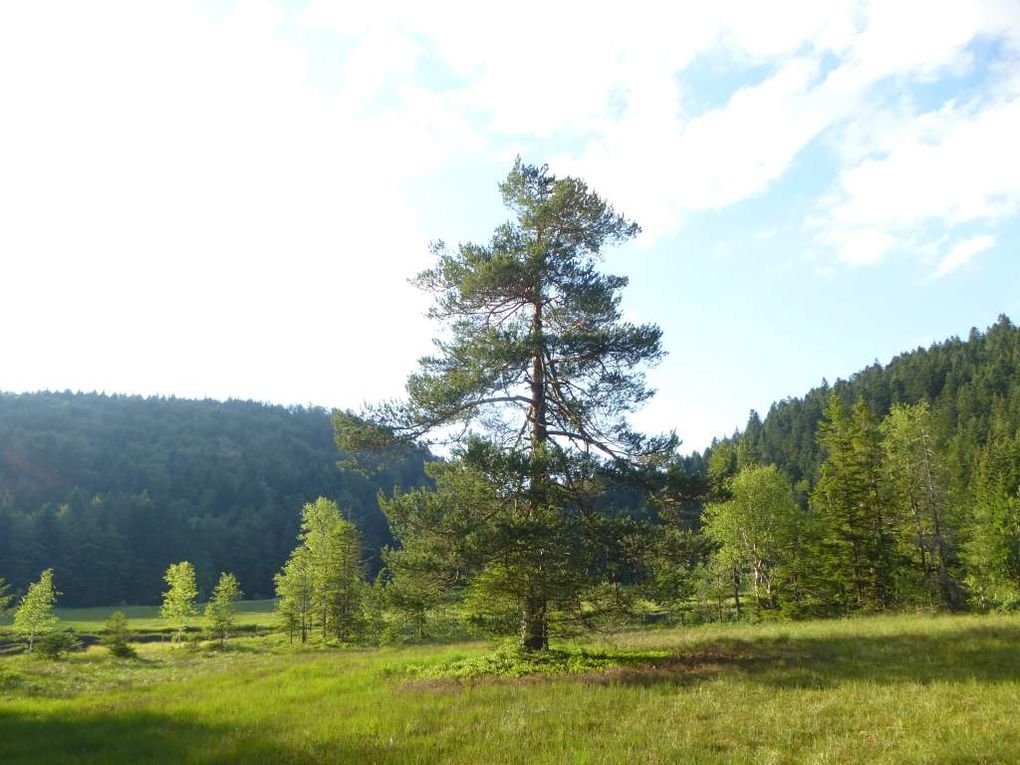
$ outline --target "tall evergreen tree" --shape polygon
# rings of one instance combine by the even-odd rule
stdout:
[[[812,505],[822,518],[824,525],[823,563],[844,604],[851,608],[879,609],[892,604],[894,596],[896,522],[883,475],[883,457],[879,429],[866,404],[860,400],[848,414],[838,395],[833,392],[818,437],[825,455],[820,478],[811,497]]]
[[[621,319],[619,291],[627,284],[626,278],[601,274],[595,266],[605,246],[630,240],[640,230],[577,179],[554,177],[547,168],[524,165],[519,159],[499,190],[515,218],[499,227],[488,244],[462,244],[453,253],[440,243],[434,247],[436,266],[420,274],[415,282],[435,298],[430,316],[444,323],[445,335],[436,341],[436,354],[420,360],[420,371],[408,378],[406,402],[383,406],[368,413],[379,429],[348,413],[336,416],[338,443],[346,450],[434,436],[451,437],[451,429],[462,428],[458,457],[470,461],[492,484],[493,497],[511,488],[513,495],[497,514],[500,533],[489,538],[510,545],[486,549],[474,583],[480,590],[502,593],[518,613],[522,647],[538,651],[547,647],[550,610],[574,598],[590,580],[575,545],[583,547],[584,518],[596,456],[614,462],[638,460],[673,447],[672,439],[646,440],[627,426],[626,415],[652,395],[636,366],[661,359],[660,330],[654,325],[635,325]]]
[[[1020,437],[1011,438],[1001,432],[987,444],[980,454],[973,487],[973,516],[969,525],[969,536],[964,552],[969,571],[967,579],[976,602],[983,607],[1010,608],[1020,604]]]

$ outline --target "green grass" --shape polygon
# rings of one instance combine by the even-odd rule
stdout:
[[[20,656],[0,659],[0,763],[74,763],[155,762],[216,763],[394,762],[661,763],[883,763],[1020,762],[1020,616],[886,616],[851,620],[707,627],[625,633],[611,640],[563,650],[560,658],[581,655],[606,658],[572,673],[457,678],[457,668],[486,666],[492,647],[482,643],[362,650],[293,650],[279,636],[248,639],[226,652],[171,650],[160,644],[142,645],[139,661],[114,661],[99,647],[56,664]]]

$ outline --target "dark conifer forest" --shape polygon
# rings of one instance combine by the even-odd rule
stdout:
[[[885,417],[894,405],[929,402],[955,488],[967,489],[983,453],[1016,441],[1020,424],[1020,330],[1003,314],[995,324],[983,332],[973,328],[966,339],[955,337],[931,346],[900,354],[885,366],[877,362],[845,379],[813,389],[803,396],[774,403],[763,421],[754,411],[738,440],[754,462],[781,466],[794,482],[817,480],[824,453],[816,434],[833,391],[848,405],[863,399],[873,416]]]
[[[419,485],[424,481],[422,453],[391,463],[370,479],[359,473],[339,470],[329,413],[323,409],[273,406],[241,401],[190,400],[84,393],[0,394],[0,575],[21,591],[45,569],[52,566],[63,606],[159,603],[164,571],[170,563],[184,559],[194,562],[201,593],[209,594],[222,570],[235,572],[249,598],[272,597],[273,579],[293,547],[302,505],[320,496],[333,497],[362,532],[366,565],[373,573],[379,566],[378,550],[391,539],[377,502],[378,491]]]

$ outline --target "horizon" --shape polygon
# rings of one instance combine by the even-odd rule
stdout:
[[[44,389],[20,391],[11,391],[0,388],[0,395],[27,395],[66,394],[87,396],[92,395],[110,398],[115,397],[203,402],[251,404],[272,408],[319,410],[330,413],[344,407],[332,407],[312,402],[288,402],[232,397],[226,398],[182,396],[171,393],[154,393],[72,389]],[[834,386],[848,381],[857,374],[877,363],[884,368],[902,356],[928,351],[954,341],[966,342],[967,338],[961,333],[936,340],[928,345],[902,350],[884,361],[877,358],[872,362],[845,375],[838,376],[831,380],[824,377],[801,393],[792,393],[774,400],[765,410],[748,409],[748,417],[756,411],[764,420],[773,406],[792,400],[803,400],[809,393],[826,385]],[[699,449],[683,450],[684,443],[679,444],[682,455],[703,454],[717,439],[722,440],[743,432],[746,422],[727,433],[719,432],[708,445]],[[971,327],[967,335],[975,331],[984,336],[995,324],[983,328]],[[1012,324],[1012,317],[1002,313],[997,322],[1004,318]]]
[[[607,253],[603,270],[630,278],[621,296],[625,319],[662,326],[666,359],[647,374],[658,394],[631,419],[643,431],[674,427],[687,452],[743,427],[748,414],[884,359],[1020,314],[1020,160],[1020,5],[1003,0],[986,0],[933,10],[925,3],[837,2],[673,10],[642,4],[625,16],[545,8],[542,27],[528,22],[542,6],[521,6],[495,28],[454,2],[425,10],[402,2],[343,11],[321,0],[242,3],[216,0],[156,8],[121,2],[14,4],[0,9],[0,103],[11,117],[0,126],[0,275],[0,325],[19,328],[0,334],[0,390],[103,391],[350,409],[397,396],[434,335],[423,298],[406,280],[430,264],[428,241],[484,241],[507,216],[496,189],[515,157],[579,178],[644,229],[637,240]],[[545,46],[540,59],[520,55],[521,39]]]

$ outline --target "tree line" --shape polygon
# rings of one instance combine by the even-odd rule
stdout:
[[[991,330],[917,351],[773,407],[764,421],[753,412],[745,430],[684,458],[673,433],[649,436],[632,430],[626,417],[651,396],[642,371],[663,356],[659,327],[625,321],[620,302],[626,279],[597,269],[604,248],[630,240],[640,229],[582,183],[518,161],[500,188],[511,217],[485,243],[434,244],[435,265],[414,280],[434,298],[430,315],[442,325],[435,350],[407,380],[407,397],[354,412],[334,412],[332,422],[344,491],[290,504],[305,507],[299,520],[279,521],[273,556],[247,550],[260,564],[236,577],[256,594],[275,591],[282,623],[292,640],[421,639],[460,631],[515,636],[524,650],[545,650],[551,638],[632,621],[839,614],[899,608],[1011,608],[1020,600],[1020,494],[1020,332],[1003,316]],[[351,485],[381,488],[377,501],[385,533],[364,539],[363,507],[343,500]],[[191,541],[213,521],[188,515]],[[425,459],[437,442],[449,447],[445,459]],[[310,413],[287,410],[277,421]],[[195,588],[212,590],[209,573]]]
[[[378,491],[423,484],[425,452],[408,453],[403,460],[389,461],[372,475],[335,468],[339,457],[326,409],[270,406],[253,402],[222,402],[63,392],[0,395],[0,574],[22,593],[45,567],[59,571],[63,606],[159,603],[164,571],[170,563],[186,559],[194,563],[199,591],[210,594],[221,571],[233,571],[252,598],[272,597],[275,574],[286,559],[299,524],[294,510],[322,495],[339,501],[358,528],[364,541],[363,554],[371,575],[381,567],[380,549],[393,541],[377,502]]]
[[[321,497],[302,508],[299,543],[275,578],[277,600],[275,609],[291,642],[307,643],[315,627],[322,642],[334,641],[344,643],[366,638],[365,626],[372,620],[360,535],[355,525],[342,514],[336,502]],[[13,611],[13,632],[25,640],[29,655],[40,641],[46,656],[56,658],[81,646],[72,630],[61,630],[54,608],[60,593],[54,586],[54,570],[48,567],[18,600],[8,582],[0,578],[0,618]],[[162,576],[167,588],[163,593],[159,614],[172,630],[172,645],[183,644],[186,631],[199,614],[197,603],[199,592],[194,564],[187,560],[172,563]],[[198,640],[213,638],[220,648],[225,647],[237,625],[239,604],[244,596],[235,574],[222,571],[203,611],[205,632],[197,635]],[[115,611],[105,626],[104,642],[114,655],[125,658],[134,656],[127,619],[122,611]]]
[[[796,515],[798,556],[816,579],[825,571],[828,585],[815,588],[815,607],[837,612],[923,605],[955,610],[962,608],[1013,608],[1020,602],[1020,389],[1020,331],[1004,315],[986,332],[972,331],[966,342],[957,338],[897,357],[885,367],[874,365],[847,380],[813,390],[803,398],[776,403],[763,422],[753,411],[744,431],[717,443],[698,459],[694,469],[704,472],[717,495],[727,493],[735,475],[745,468],[771,465],[788,484],[801,512]]]

